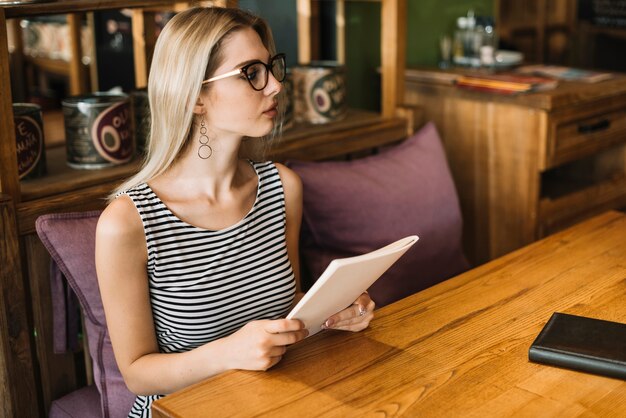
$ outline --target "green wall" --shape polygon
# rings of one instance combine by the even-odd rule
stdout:
[[[380,16],[380,4],[369,2],[346,2],[345,10],[346,24],[345,43],[347,75],[347,99],[349,107],[354,108],[373,110],[380,110],[380,91],[381,87],[380,76],[376,71],[380,64],[380,31],[381,27]]]
[[[437,66],[439,59],[439,40],[441,36],[446,35],[452,36],[456,25],[456,19],[460,16],[466,16],[469,9],[473,9],[476,15],[493,15],[494,7],[494,0],[407,0],[408,11],[407,32],[407,49],[406,60],[407,66]]]

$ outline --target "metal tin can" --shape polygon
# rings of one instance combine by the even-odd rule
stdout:
[[[151,119],[150,112],[147,88],[133,90],[130,95],[131,99],[132,109],[133,135],[134,133],[136,152],[138,154],[144,154],[149,132]]]
[[[335,62],[327,61],[320,61],[293,68],[295,112],[295,121],[321,124],[343,119],[347,112],[345,74],[345,67]]]
[[[80,169],[97,169],[125,163],[132,159],[134,151],[134,144],[132,132],[130,101],[127,94],[95,93],[89,95],[70,97],[62,101],[66,138],[67,162],[70,167]]]
[[[46,166],[45,149],[43,127],[41,109],[39,105],[28,103],[13,103],[13,108],[18,168],[18,173],[19,179],[28,179],[41,177],[46,174]]]

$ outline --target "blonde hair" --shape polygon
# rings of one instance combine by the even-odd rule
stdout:
[[[223,56],[222,44],[225,38],[234,32],[246,28],[251,28],[259,34],[262,42],[272,56],[276,53],[271,31],[265,20],[246,11],[234,8],[197,7],[180,12],[170,20],[158,37],[155,48],[148,81],[148,94],[151,117],[146,153],[142,167],[138,173],[123,183],[109,197],[109,201],[119,194],[141,183],[146,182],[164,173],[176,160],[185,147],[193,132],[194,113],[193,109],[202,88],[202,81],[210,77],[222,62]],[[282,114],[284,110],[283,100],[279,96],[279,109],[283,110],[278,118],[273,131],[266,137],[255,140],[244,139],[240,155],[252,159],[262,159],[269,144],[282,130]]]

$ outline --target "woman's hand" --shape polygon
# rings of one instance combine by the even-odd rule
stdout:
[[[267,370],[279,362],[286,351],[286,346],[302,340],[308,335],[308,331],[304,328],[302,321],[294,319],[280,319],[276,320],[262,320],[250,322],[233,334],[224,339],[226,344],[225,359],[228,369],[257,370]]]
[[[330,329],[343,330],[356,332],[367,328],[374,315],[375,304],[366,291],[349,307],[329,317],[322,327],[325,329]]]

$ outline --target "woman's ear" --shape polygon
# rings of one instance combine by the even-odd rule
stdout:
[[[207,111],[206,110],[203,99],[200,97],[198,97],[198,98],[195,105],[193,109],[194,114],[200,115],[205,113]]]

